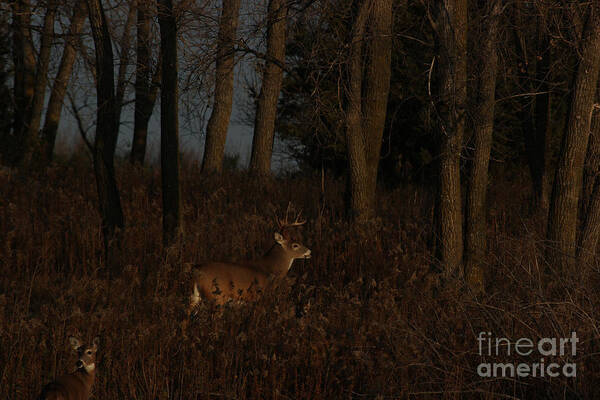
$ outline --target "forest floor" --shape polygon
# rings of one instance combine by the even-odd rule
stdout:
[[[432,225],[432,196],[426,189],[409,185],[378,192],[378,221],[355,230],[343,219],[343,181],[327,179],[322,192],[320,178],[293,177],[279,178],[260,188],[240,172],[226,172],[219,181],[203,179],[195,166],[183,167],[184,239],[166,250],[162,247],[160,177],[158,170],[132,169],[125,163],[116,168],[126,222],[121,245],[120,275],[107,280],[94,176],[85,159],[56,164],[43,177],[22,179],[8,173],[0,174],[0,399],[34,399],[46,382],[74,368],[75,357],[68,345],[68,336],[77,335],[88,342],[96,335],[102,337],[93,399],[458,399],[595,399],[600,397],[600,280],[597,266],[585,266],[560,278],[545,273],[543,223],[536,216],[528,216],[526,180],[496,182],[489,195],[487,277],[486,295],[473,295],[460,282],[440,279],[430,248]],[[259,257],[273,244],[274,212],[283,212],[290,201],[309,221],[299,233],[303,243],[313,251],[311,260],[296,260],[286,280],[255,303],[226,307],[218,313],[214,304],[202,304],[187,329],[182,328],[194,264],[212,260],[239,260]],[[484,376],[481,364],[545,364],[545,376]],[[546,355],[554,339],[571,338],[574,331],[578,338],[576,355],[568,345],[563,354]],[[543,354],[535,346],[529,355],[516,355],[514,345],[519,338],[536,342],[548,338]],[[568,364],[576,364],[576,377],[570,377],[562,368]]]

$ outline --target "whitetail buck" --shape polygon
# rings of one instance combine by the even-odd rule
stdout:
[[[96,369],[95,370],[96,354],[100,338],[96,337],[93,341],[92,346],[84,346],[79,339],[70,336],[69,340],[72,347],[78,354],[78,359],[76,363],[76,370],[72,373],[61,376],[54,381],[45,386],[37,400],[88,400],[91,394],[91,389],[94,382]]]
[[[237,301],[249,301],[256,300],[262,290],[266,288],[270,282],[277,278],[285,276],[292,265],[294,259],[310,258],[312,251],[300,243],[292,241],[288,233],[290,227],[303,225],[306,221],[301,221],[299,214],[293,223],[287,223],[287,214],[285,220],[277,220],[282,233],[274,233],[275,243],[267,253],[261,258],[256,260],[234,263],[211,262],[198,266],[194,269],[193,292],[190,298],[190,313],[202,298],[212,300],[221,305],[230,300]]]

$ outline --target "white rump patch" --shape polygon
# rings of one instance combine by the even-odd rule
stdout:
[[[195,306],[199,303],[200,299],[200,296],[199,291],[197,287],[197,284],[194,284],[193,292],[191,296],[190,297],[191,307]]]

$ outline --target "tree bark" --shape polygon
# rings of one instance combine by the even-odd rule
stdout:
[[[2,163],[14,166],[20,163],[24,154],[25,138],[29,125],[30,112],[34,94],[36,58],[35,58],[31,33],[31,10],[28,0],[12,0],[13,54],[14,72],[14,99],[15,103],[13,119],[13,128],[12,135],[6,134],[3,141]]]
[[[589,270],[589,266],[596,256],[596,252],[600,235],[600,105],[596,103],[593,115],[593,119],[586,159],[586,163],[589,170],[589,178],[592,189],[587,206],[585,210],[583,221],[583,229],[579,241],[579,245],[577,249],[577,264],[582,267],[584,271]],[[597,96],[598,102],[600,103],[600,96]]]
[[[138,0],[137,19],[137,42],[136,46],[137,50],[135,92],[134,132],[130,160],[132,164],[138,164],[143,165],[145,156],[148,125],[154,103],[153,101],[151,109],[149,98],[151,89],[150,84],[151,73],[150,64],[150,20],[148,6],[145,0]]]
[[[366,155],[362,129],[362,106],[363,52],[366,26],[371,4],[371,0],[363,0],[353,25],[350,46],[348,88],[346,118],[346,137],[349,167],[349,213],[357,221],[367,220],[372,216],[373,206],[371,196],[369,196],[367,184],[368,180],[366,175],[367,171]]]
[[[538,59],[535,65],[535,85],[532,85],[526,39],[519,28],[525,26],[530,21],[524,21],[521,10],[522,3],[515,3],[515,28],[513,32],[519,60],[517,67],[517,72],[521,89],[524,93],[541,92],[534,97],[528,96],[522,97],[520,101],[519,119],[522,125],[522,130],[525,141],[525,152],[531,177],[532,191],[531,209],[546,213],[548,205],[547,174],[546,170],[547,146],[546,139],[549,133],[550,127],[549,120],[551,107],[548,80],[548,76],[550,64],[550,48],[547,35],[545,31],[546,18],[543,10],[541,15],[537,17],[536,57]]]
[[[181,201],[178,128],[178,94],[177,79],[178,75],[177,56],[177,34],[176,19],[173,13],[172,0],[160,0],[158,4],[163,69],[161,91],[161,169],[163,212],[163,241],[165,245],[172,243],[180,234],[182,227],[181,210],[182,212]]]
[[[566,130],[562,143],[553,188],[549,214],[547,238],[550,242],[550,246],[547,252],[547,260],[551,260],[560,271],[567,272],[573,263],[575,256],[578,204],[582,187],[582,181],[584,157],[587,149],[591,123],[591,119],[600,68],[600,4],[594,1],[590,7],[590,11],[582,39],[579,63],[576,74]]]
[[[45,164],[51,161],[53,157],[53,153],[58,127],[61,116],[64,98],[66,93],[68,83],[70,79],[77,53],[76,46],[76,38],[80,33],[86,18],[87,8],[85,1],[80,1],[76,3],[73,11],[68,36],[65,40],[65,45],[57,74],[51,91],[42,132],[42,147],[39,156]]]
[[[37,153],[40,145],[40,140],[39,130],[44,104],[47,82],[48,70],[51,52],[52,43],[54,38],[54,23],[56,11],[56,4],[52,1],[48,2],[41,35],[39,54],[37,59],[35,76],[34,91],[27,130],[24,140],[24,154],[22,163],[25,168],[29,168]]]
[[[240,0],[223,0],[222,12],[219,23],[219,30],[217,42],[217,48],[214,101],[211,115],[207,124],[205,147],[202,168],[203,173],[220,173],[222,167],[227,133],[232,109],[234,77],[234,45],[238,24]]]
[[[349,167],[350,213],[355,221],[361,223],[371,219],[375,213],[375,195],[382,138],[385,122],[391,75],[392,18],[392,1],[374,1],[364,0],[360,6],[352,32],[349,68],[349,83],[346,128],[346,135]],[[367,63],[363,63],[363,53],[366,45]]]
[[[535,96],[535,106],[534,129],[535,136],[532,142],[532,148],[528,149],[533,188],[533,198],[532,209],[541,211],[545,216],[548,210],[549,203],[548,178],[547,174],[548,140],[551,134],[551,85],[549,84],[551,59],[551,47],[549,41],[548,34],[544,31],[548,19],[543,16],[538,16],[537,27],[538,32],[537,47],[536,79],[537,85],[535,91],[541,93]]]
[[[597,90],[596,97],[597,101],[594,107],[592,118],[590,135],[587,149],[585,159],[583,177],[582,198],[580,202],[581,206],[581,214],[584,220],[587,215],[592,201],[592,197],[598,176],[599,178],[600,158],[600,135],[598,135],[599,123],[598,118],[600,98],[600,85]],[[600,84],[600,76],[599,78],[599,86]]]
[[[117,78],[116,95],[116,120],[120,129],[120,121],[123,104],[127,86],[126,76],[130,58],[131,28],[134,22],[134,16],[136,9],[136,0],[130,0],[129,10],[127,15],[120,42],[120,60]]]
[[[393,12],[393,0],[373,1],[371,20],[368,26],[371,32],[371,37],[368,43],[367,61],[364,84],[362,126],[365,144],[368,181],[368,185],[371,207],[374,213],[375,194],[378,168],[380,159],[381,147],[387,112],[387,108],[390,86],[392,46]]]
[[[487,3],[483,11],[486,19],[481,42],[476,55],[478,59],[475,64],[479,67],[475,72],[477,74],[475,98],[472,116],[473,124],[474,153],[470,172],[466,206],[466,222],[465,265],[467,280],[472,290],[482,293],[485,285],[483,264],[486,248],[486,203],[488,180],[488,173],[494,124],[495,91],[497,70],[497,45],[500,13],[502,8],[501,0],[494,0]]]
[[[93,157],[99,202],[99,208],[102,220],[102,227],[107,265],[110,272],[118,273],[116,269],[119,260],[121,231],[124,225],[124,218],[115,177],[114,164],[114,156],[118,134],[118,122],[116,118],[116,106],[114,88],[114,70],[112,46],[105,15],[99,0],[87,0],[91,28],[95,46],[97,83],[97,120],[95,142]]]
[[[461,196],[460,159],[463,143],[466,96],[466,60],[467,5],[466,0],[444,0],[438,2],[436,29],[440,54],[438,71],[439,77],[439,101],[437,105],[439,117],[438,139],[439,145],[439,182],[436,203],[436,220],[438,245],[436,250],[438,257],[444,266],[446,275],[460,275],[463,254],[462,203]]]
[[[148,126],[156,101],[158,94],[158,90],[161,85],[162,75],[162,56],[159,54],[155,70],[147,92],[140,99],[139,106],[136,94],[136,114],[134,120],[134,135],[130,160],[132,164],[138,164],[143,165],[145,157],[147,140]]]
[[[283,78],[283,69],[276,63],[270,60],[277,60],[281,65],[285,65],[285,50],[287,15],[288,11],[287,0],[270,0],[268,8],[267,47],[267,58],[264,69],[261,89],[258,100],[254,126],[254,132],[251,157],[249,168],[251,174],[259,176],[269,176],[271,172],[271,163],[277,106]]]

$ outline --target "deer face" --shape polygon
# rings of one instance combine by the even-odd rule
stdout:
[[[78,359],[76,365],[77,369],[85,369],[86,372],[91,372],[95,370],[96,353],[98,348],[99,338],[97,337],[93,340],[93,344],[90,346],[84,346],[78,338],[72,337],[69,340],[73,349],[78,353]]]
[[[305,258],[311,258],[311,250],[299,243],[285,238],[279,233],[275,233],[274,236],[275,241],[286,251],[292,259]]]

